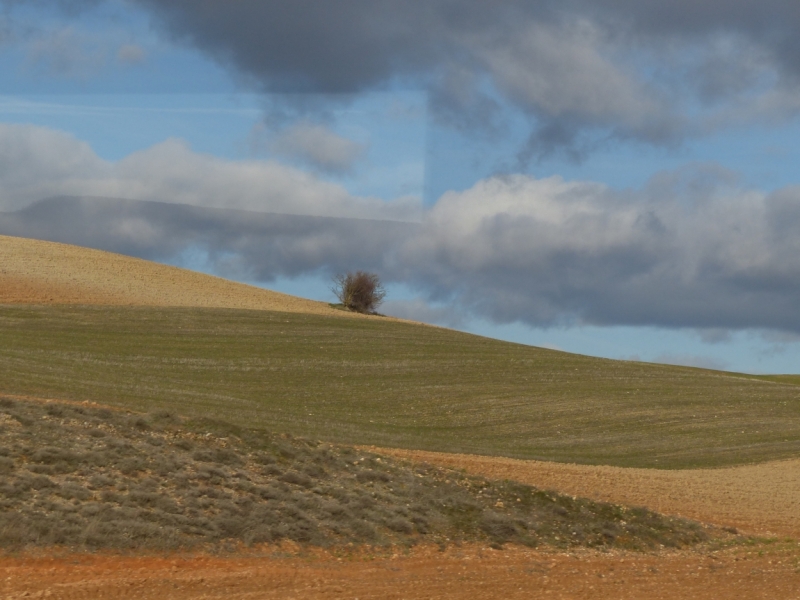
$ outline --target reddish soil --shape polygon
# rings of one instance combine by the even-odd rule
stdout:
[[[178,600],[193,598],[324,599],[344,598],[373,599],[527,599],[532,598],[607,599],[785,599],[800,598],[800,548],[795,543],[771,547],[741,548],[717,551],[664,553],[657,555],[588,552],[566,553],[544,552],[515,547],[496,550],[477,547],[452,547],[443,552],[434,547],[417,548],[405,555],[371,557],[366,555],[328,554],[289,556],[220,558],[207,556],[121,557],[79,555],[48,557],[0,557],[0,598],[92,599],[96,598]]]

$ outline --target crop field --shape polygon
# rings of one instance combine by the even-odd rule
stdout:
[[[715,467],[793,457],[800,453],[800,387],[796,377],[761,378],[700,369],[600,359],[503,342],[449,330],[379,318],[348,319],[312,314],[207,308],[7,305],[0,307],[0,393],[96,402],[143,411],[162,409],[333,442],[589,464],[665,468]]]

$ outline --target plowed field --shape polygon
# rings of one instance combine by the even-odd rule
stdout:
[[[511,548],[496,550],[477,547],[451,547],[442,553],[435,547],[416,548],[406,555],[376,557],[336,555],[219,558],[204,556],[141,557],[65,556],[50,558],[0,558],[0,598],[93,599],[97,598],[174,600],[223,598],[262,599],[461,599],[465,600],[546,598],[671,600],[678,599],[800,599],[800,572],[797,545],[775,547],[739,548],[713,552],[686,552],[652,555],[587,552],[566,554]]]

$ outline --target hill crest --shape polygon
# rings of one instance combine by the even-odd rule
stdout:
[[[0,304],[62,304],[140,306],[170,306],[264,310],[338,316],[356,316],[332,308],[325,303],[297,297],[188,270],[109,252],[54,242],[0,235]]]

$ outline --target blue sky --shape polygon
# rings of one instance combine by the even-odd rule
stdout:
[[[782,2],[761,3],[761,26],[755,27],[746,2],[716,19],[713,2],[654,4],[620,16],[620,2],[559,4],[510,2],[488,15],[479,3],[460,2],[461,20],[447,17],[453,3],[437,0],[420,16],[400,3],[347,0],[335,6],[306,0],[296,9],[245,1],[221,14],[211,5],[193,12],[191,3],[145,0],[76,3],[6,2],[0,28],[0,212],[14,213],[54,195],[91,196],[183,204],[213,211],[247,211],[354,219],[355,239],[337,241],[328,221],[304,226],[302,236],[285,232],[280,243],[249,230],[247,240],[272,253],[265,267],[228,226],[193,231],[188,223],[148,223],[147,236],[114,244],[95,237],[87,221],[51,224],[59,239],[121,251],[139,247],[140,255],[322,300],[331,300],[329,277],[342,268],[368,268],[380,273],[390,291],[383,311],[517,342],[615,358],[678,363],[748,372],[798,372],[800,349],[798,225],[800,210],[800,76],[791,39],[799,11]],[[399,222],[397,237],[383,235],[372,220]]]

